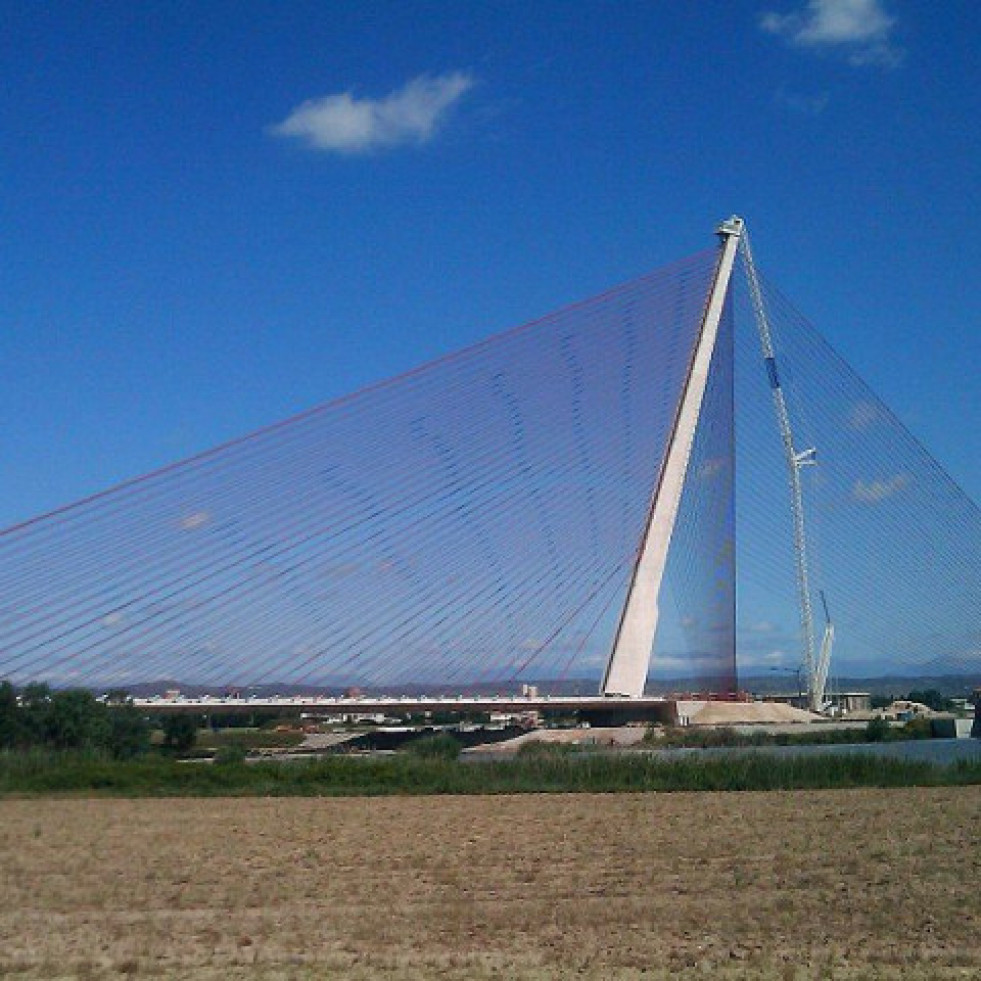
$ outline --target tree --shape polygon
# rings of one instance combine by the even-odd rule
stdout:
[[[0,749],[9,749],[19,745],[23,738],[19,707],[14,686],[7,680],[0,682]]]
[[[938,689],[929,689],[925,690],[915,690],[910,692],[908,696],[909,701],[918,702],[925,705],[934,711],[945,712],[952,710],[953,704],[951,700],[943,695]]]
[[[198,729],[197,719],[192,715],[184,713],[170,713],[163,716],[162,725],[164,736],[164,746],[179,754],[187,753],[192,749],[196,741]]]
[[[53,692],[46,684],[32,683],[24,688],[19,699],[11,682],[0,682],[0,749],[45,746],[58,750],[106,750],[118,759],[133,756],[149,748],[149,727],[147,722],[132,705],[108,706],[99,701],[87,689],[66,689]]]
[[[106,707],[96,700],[90,691],[82,689],[68,689],[55,692],[51,697],[45,727],[45,742],[59,750],[75,750],[103,747],[108,744],[109,726]]]
[[[50,687],[45,683],[33,682],[23,688],[20,695],[20,705],[21,735],[22,741],[28,745],[42,745],[46,742],[52,694]]]
[[[108,727],[106,749],[115,759],[126,759],[141,755],[149,750],[150,740],[150,728],[146,719],[133,704],[110,706],[108,712]]]
[[[911,719],[902,727],[902,734],[904,739],[930,739],[933,735],[933,725],[929,718],[920,717]]]
[[[879,715],[869,720],[865,732],[866,741],[871,742],[879,742],[888,741],[890,734],[890,727],[887,721]]]

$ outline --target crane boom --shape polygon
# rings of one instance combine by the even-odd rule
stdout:
[[[824,685],[820,680],[815,655],[815,640],[808,567],[802,486],[800,471],[804,467],[815,463],[816,452],[813,448],[798,452],[795,446],[790,418],[780,381],[769,322],[752,254],[748,233],[744,227],[740,243],[740,248],[747,274],[751,298],[786,462],[791,493],[791,506],[793,522],[793,534],[803,651],[803,666],[807,681],[808,701],[812,711],[819,712],[823,709]]]
[[[835,634],[835,630],[825,595],[822,589],[820,596],[825,618],[825,628],[817,660],[815,672],[815,683],[814,687],[823,711],[833,645]]]

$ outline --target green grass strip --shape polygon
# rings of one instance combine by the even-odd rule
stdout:
[[[88,754],[34,752],[0,754],[0,795],[93,794],[127,796],[290,796],[428,794],[495,794],[537,792],[635,792],[788,790],[863,787],[947,786],[981,783],[981,759],[945,765],[865,754],[834,754],[780,757],[755,752],[708,759],[691,756],[669,760],[644,754],[548,753],[486,763],[471,763],[401,754],[383,758],[331,757],[285,762],[231,762],[221,765],[177,761],[153,755],[130,761],[115,761]]]

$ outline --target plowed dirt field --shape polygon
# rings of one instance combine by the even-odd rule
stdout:
[[[968,788],[735,794],[553,795],[331,799],[53,799],[0,801],[0,976],[20,978],[118,977],[283,979],[684,978],[756,979],[981,978],[981,787]]]

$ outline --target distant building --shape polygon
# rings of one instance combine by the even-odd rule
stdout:
[[[871,692],[842,692],[840,693],[828,693],[826,697],[831,704],[832,714],[841,715],[847,715],[857,713],[866,713],[871,711]],[[804,693],[780,694],[764,694],[762,701],[788,704],[797,708],[806,709],[810,708],[809,696]]]
[[[876,713],[884,718],[902,722],[907,722],[917,718],[930,718],[938,714],[928,706],[922,703],[911,701],[907,699],[898,699]]]
[[[867,692],[842,692],[829,695],[832,705],[843,715],[855,713],[865,713],[871,711],[871,694]]]
[[[809,699],[806,694],[798,693],[771,693],[762,695],[762,701],[772,703],[787,704],[797,708],[805,709],[809,708]]]

